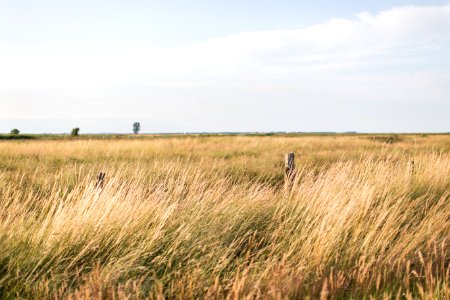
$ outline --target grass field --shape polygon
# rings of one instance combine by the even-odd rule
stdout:
[[[0,298],[132,299],[150,298],[191,299],[198,298],[227,299],[305,299],[351,298],[450,299],[450,135],[315,135],[274,136],[142,136],[138,138],[101,138],[0,140]],[[296,153],[296,175],[293,184],[285,183],[283,155],[291,151]],[[106,172],[106,181],[102,187],[96,186],[98,172]]]

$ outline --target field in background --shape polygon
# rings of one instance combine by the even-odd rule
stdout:
[[[0,140],[0,298],[127,298],[160,297],[184,299],[199,298],[293,298],[386,297],[444,299],[450,297],[450,258],[448,247],[450,232],[450,135],[365,135],[275,136],[186,136],[101,139],[96,138],[15,140]],[[285,184],[283,155],[291,151],[296,153],[297,173],[293,185]],[[95,186],[98,172],[106,172],[106,180],[102,188]]]

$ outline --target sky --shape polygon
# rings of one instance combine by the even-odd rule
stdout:
[[[7,133],[14,127],[25,133],[69,133],[73,127],[80,127],[80,133],[130,133],[134,122],[141,122],[141,132],[245,132],[298,131],[419,132],[450,132],[450,1],[388,0],[378,1],[289,1],[243,0],[143,1],[47,1],[0,0],[0,132]]]

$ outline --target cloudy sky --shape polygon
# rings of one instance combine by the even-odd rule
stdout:
[[[233,0],[155,1],[44,1],[0,0],[0,132],[9,132],[13,127],[31,133],[50,132],[54,133],[69,132],[72,127],[80,127],[82,132],[131,132],[131,123],[139,120],[143,132],[301,131],[416,132],[450,132],[450,1],[356,1]]]

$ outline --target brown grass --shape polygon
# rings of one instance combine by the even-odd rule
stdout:
[[[403,136],[393,144],[366,136],[288,137],[199,137],[160,139],[124,140],[0,141],[0,294],[1,298],[136,299],[146,298],[207,299],[362,298],[445,299],[450,297],[449,278],[450,274],[448,245],[450,234],[450,136]],[[300,152],[294,184],[284,184],[282,158],[287,151]],[[107,172],[104,188],[95,187],[96,176],[101,171]],[[413,173],[409,163],[415,161]]]

